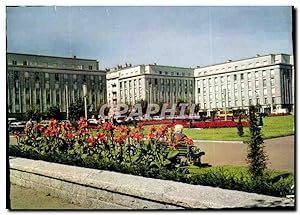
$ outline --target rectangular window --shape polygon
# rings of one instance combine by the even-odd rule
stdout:
[[[257,80],[258,76],[258,71],[255,71],[255,77]]]
[[[27,61],[23,61],[23,65],[26,66],[28,65],[28,62]]]
[[[275,104],[275,97],[272,97],[272,104]]]
[[[258,97],[256,100],[256,104],[260,104],[260,99]]]
[[[224,83],[224,76],[221,76],[221,83]]]
[[[272,68],[270,71],[271,78],[275,77],[274,76],[274,70]]]
[[[252,99],[249,99],[249,105],[252,105]]]
[[[244,80],[244,74],[240,74],[241,81],[242,80]]]
[[[263,70],[262,73],[262,74],[265,79],[266,75],[266,70]]]
[[[217,84],[217,78],[215,78],[214,81],[215,84]]]
[[[28,72],[24,72],[25,79],[26,78],[30,77],[29,76],[29,73]]]
[[[268,102],[266,96],[264,99],[264,104],[267,104]]]
[[[228,74],[227,78],[227,82],[230,82],[230,76]]]
[[[267,82],[266,79],[263,79],[263,87],[266,87],[267,86]]]
[[[45,73],[45,78],[48,79],[49,77],[49,73]]]
[[[248,88],[251,88],[252,86],[252,82],[250,81],[248,81]]]
[[[264,89],[263,92],[264,96],[268,95],[267,94],[267,89]]]
[[[13,60],[12,63],[13,65],[17,65],[17,61]]]
[[[241,83],[241,88],[244,89],[244,82]]]
[[[237,79],[237,75],[235,73],[234,77],[234,81],[238,80]]]
[[[255,87],[258,88],[259,86],[259,81],[257,79],[255,82]]]
[[[58,81],[59,81],[59,74],[55,73],[55,80]]]
[[[276,94],[275,93],[275,88],[272,88],[271,91],[272,95]]]
[[[248,72],[248,79],[251,79],[251,72]]]
[[[274,86],[274,78],[271,78],[271,86]]]
[[[200,94],[200,88],[198,88],[198,94]]]
[[[89,70],[92,70],[93,68],[93,66],[89,65]]]
[[[248,94],[250,98],[251,96],[252,98],[252,90],[247,91],[250,93]]]

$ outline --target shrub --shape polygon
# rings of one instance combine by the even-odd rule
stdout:
[[[239,136],[242,137],[244,135],[243,126],[241,119],[241,115],[240,114],[237,127],[238,133]]]
[[[249,166],[250,173],[251,173],[253,177],[258,177],[263,176],[264,172],[266,168],[266,161],[267,157],[264,151],[264,142],[262,136],[260,132],[262,130],[258,127],[257,123],[257,119],[256,110],[254,106],[250,106],[249,111],[249,121],[250,127],[249,125],[250,136],[251,140],[247,143],[249,144],[248,149],[248,155],[247,155]]]

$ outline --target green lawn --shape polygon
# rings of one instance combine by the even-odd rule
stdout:
[[[244,137],[239,137],[237,134],[237,128],[220,128],[210,129],[184,128],[183,133],[195,140],[224,140],[243,141],[247,141],[249,138],[249,129],[244,127]],[[294,118],[293,114],[288,116],[268,117],[263,118],[264,125],[262,129],[262,134],[265,139],[283,136],[286,136],[294,134]],[[145,133],[148,133],[149,126],[145,126]]]

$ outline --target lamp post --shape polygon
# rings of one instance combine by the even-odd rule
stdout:
[[[224,91],[225,103],[225,111],[224,109],[225,115],[225,121],[227,121],[227,107],[226,109],[227,104],[227,100],[226,89],[222,90]]]
[[[83,89],[84,103],[85,115],[85,119],[87,119],[87,88],[86,84],[83,85]]]
[[[65,92],[66,102],[66,118],[68,121],[69,117],[69,106],[68,102],[69,104],[68,97],[68,87],[66,84],[65,88]]]

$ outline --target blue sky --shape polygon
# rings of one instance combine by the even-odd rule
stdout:
[[[99,7],[7,7],[7,51],[14,52],[62,56],[70,56],[75,55],[79,58],[89,58],[99,60],[101,68],[110,67],[127,62],[134,64],[147,64],[156,62],[157,64],[189,67],[199,65],[205,65],[254,56],[257,54],[282,53],[292,54],[292,32],[291,7],[174,7]]]

